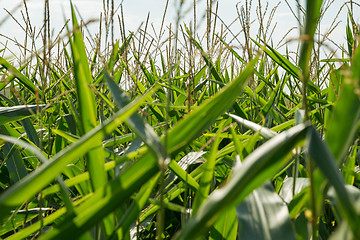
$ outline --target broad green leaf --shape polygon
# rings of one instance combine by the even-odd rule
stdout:
[[[286,203],[290,203],[294,196],[293,193],[296,195],[301,192],[304,188],[310,185],[310,179],[308,178],[296,178],[295,188],[295,192],[293,187],[294,179],[293,177],[289,177],[284,180],[283,184],[279,193],[279,195]]]
[[[72,164],[68,164],[64,169],[63,167],[63,172],[69,179],[73,179],[73,178],[82,174],[83,174],[83,170],[82,172],[76,165]],[[91,187],[89,182],[82,182],[80,183],[75,185],[76,188],[81,195],[84,196],[90,193],[91,191]],[[64,182],[65,186],[69,186],[65,183]],[[60,187],[59,185],[55,185],[55,186],[59,186],[58,190]],[[45,195],[45,193],[43,192],[41,193]]]
[[[248,196],[245,199],[241,204],[236,207],[236,211],[239,223],[238,234],[238,239],[295,239],[295,236],[290,219],[288,209],[282,199],[277,195],[269,181],[267,181],[264,185],[256,189]]]
[[[290,119],[292,120],[289,120],[279,125],[272,127],[271,130],[275,132],[283,131],[283,130],[287,129],[295,124],[295,119]]]
[[[265,46],[263,46],[259,43],[253,39],[251,40],[258,46],[271,58],[284,69],[293,76],[297,79],[299,78],[299,74],[300,72],[299,68],[298,68],[274,49],[269,46],[269,45],[265,43]]]
[[[320,137],[316,131],[314,130],[309,132],[307,147],[310,158],[314,161],[328,181],[330,185],[334,186],[341,211],[341,213],[346,219],[352,230],[355,235],[360,237],[360,230],[358,227],[360,224],[360,216],[353,214],[355,210],[354,209],[353,199],[349,195],[345,187],[345,183],[344,179],[340,173],[337,166],[336,161],[334,157],[330,152],[326,145],[322,141]]]
[[[186,182],[190,188],[194,191],[195,191],[199,188],[199,184],[194,180],[192,176],[187,173],[183,168],[178,165],[178,163],[173,160],[172,159],[168,165],[168,166],[175,175],[184,182]]]
[[[139,155],[140,156],[147,152],[147,148],[146,147],[142,148],[141,148],[134,152],[129,153],[124,156],[122,156],[117,159],[113,161],[110,161],[105,164],[105,169],[108,171],[115,168],[118,165],[126,161],[129,161],[137,159]],[[68,187],[70,187],[83,182],[89,180],[89,174],[88,172],[84,172],[64,181],[65,185]],[[61,190],[60,189],[59,185],[52,185],[42,191],[43,196],[46,196],[57,192]]]
[[[166,185],[171,185],[169,184],[179,178],[190,187],[193,191],[197,191],[198,187],[199,189],[199,184],[194,180],[192,176],[187,173],[186,171],[190,165],[197,163],[203,163],[204,161],[202,157],[206,152],[202,151],[198,152],[191,152],[186,155],[180,159],[177,163],[173,160],[169,163],[169,168],[173,167],[171,168],[173,172],[167,177],[166,181]],[[175,176],[174,171],[177,171],[176,175]],[[177,169],[180,168],[184,170]]]
[[[238,223],[236,215],[236,209],[234,208],[230,208],[228,209],[222,213],[216,221],[214,225],[211,229],[209,239],[214,240],[223,239],[232,240],[236,240],[237,238],[238,227]]]
[[[309,207],[310,191],[310,187],[304,187],[297,195],[293,196],[291,196],[292,198],[291,202],[288,205],[290,216],[293,219],[297,218],[305,209]]]
[[[311,239],[311,230],[308,226],[309,224],[309,220],[306,218],[304,210],[294,221],[294,225],[296,232],[296,238],[299,240],[306,240]],[[306,198],[305,201],[307,200]]]
[[[347,240],[358,239],[359,237],[354,236],[354,234],[349,226],[348,222],[344,221],[339,221],[339,224],[335,230],[331,235],[329,239],[333,240],[340,239]],[[356,213],[358,216],[360,213],[360,193],[359,189],[355,187],[350,185],[346,185],[347,192],[351,195],[354,200],[355,203]],[[334,188],[330,188],[328,192],[327,196],[332,206],[334,206],[336,211],[338,206],[338,202],[336,200],[337,197]]]
[[[50,131],[55,134],[60,136],[64,138],[70,142],[72,143],[76,142],[79,138],[78,137],[71,134],[58,129],[53,129]]]
[[[175,239],[186,239],[200,236],[215,222],[216,218],[220,215],[221,211],[229,207],[234,206],[242,202],[245,197],[262,184],[284,166],[289,161],[286,157],[292,149],[305,140],[306,134],[310,128],[309,125],[302,124],[294,127],[289,130],[274,137],[265,143],[244,159],[243,164],[240,168],[233,170],[232,177],[228,183],[222,188],[213,192],[206,201],[200,208],[197,214],[193,216],[182,230],[181,230]]]
[[[33,124],[30,120],[31,119],[22,119],[21,122],[27,135],[27,136],[31,142],[33,142],[36,146],[40,147],[40,139],[37,133]]]
[[[104,141],[103,142],[104,147],[111,147],[125,143],[129,142],[135,138],[135,135],[133,133],[129,133],[121,136],[113,137],[115,138],[110,138]]]

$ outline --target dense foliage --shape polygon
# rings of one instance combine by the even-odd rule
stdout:
[[[0,57],[0,237],[6,239],[135,239],[152,239],[157,238],[192,239],[199,237],[210,239],[329,239],[360,239],[359,143],[358,132],[360,116],[360,49],[356,47],[360,32],[349,7],[346,34],[349,49],[342,49],[344,58],[319,60],[320,43],[314,43],[318,23],[327,1],[308,0],[304,11],[303,34],[299,39],[300,46],[294,62],[288,55],[282,55],[267,41],[265,34],[252,38],[248,35],[247,18],[243,18],[245,39],[241,52],[233,47],[226,37],[227,30],[216,33],[210,15],[213,6],[208,5],[207,48],[191,27],[177,24],[176,29],[169,28],[169,37],[163,42],[164,33],[161,29],[158,39],[146,33],[146,28],[136,33],[121,33],[121,40],[114,41],[101,51],[101,35],[93,40],[92,48],[84,42],[84,23],[79,24],[72,6],[72,24],[67,22],[67,36],[50,41],[49,27],[44,24],[43,47],[40,51],[26,49],[28,59],[17,66],[16,61]],[[105,25],[111,26],[113,20],[107,17]],[[106,31],[106,39],[112,39]]]

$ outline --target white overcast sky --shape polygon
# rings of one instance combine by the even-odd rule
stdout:
[[[159,27],[165,7],[166,0],[123,0],[123,5],[126,28],[127,31],[136,31],[141,22],[145,21],[148,13],[150,12],[150,23],[154,23],[155,28]],[[274,19],[277,23],[277,27],[275,31],[274,41],[279,41],[282,36],[293,26],[297,26],[295,20],[284,0],[278,1],[269,0],[269,8],[273,7],[280,1],[280,4]],[[70,18],[70,12],[69,1],[65,0],[50,0],[50,6],[51,26],[56,34],[64,22],[64,13],[66,18]],[[73,4],[75,5],[85,21],[91,19],[98,19],[101,11],[103,10],[103,0],[72,0]],[[244,4],[245,1],[220,0],[218,14],[226,24],[230,24],[237,16],[236,3]],[[41,26],[43,21],[44,9],[44,0],[26,0],[32,25]],[[13,19],[9,18],[0,26],[0,33],[11,38],[15,38],[21,42],[23,37],[23,30]],[[330,8],[328,12],[325,16],[321,26],[322,31],[326,31],[330,25],[338,11],[345,1],[336,0]],[[335,42],[340,43],[345,42],[345,29],[347,9],[343,8],[339,18],[342,22],[336,31],[332,33],[331,37]],[[11,11],[24,0],[0,0],[0,22],[8,15],[4,8]],[[177,0],[170,0],[168,12],[166,18],[166,23],[175,22],[176,14],[176,8],[174,4],[180,2]],[[206,0],[197,0],[197,13],[199,17],[204,14],[206,7]],[[15,18],[24,25],[20,12],[25,9],[21,7],[14,11]],[[188,24],[193,12],[191,11],[184,16],[183,21]],[[90,30],[95,34],[98,29],[98,24],[94,23],[90,26]],[[232,29],[234,31],[241,28],[238,20]],[[191,0],[185,0],[185,9],[194,2]],[[253,10],[254,10],[259,0],[253,0]],[[6,39],[0,36],[0,43],[4,44]],[[298,35],[298,31],[293,31],[293,37]],[[115,5],[118,6],[121,1],[115,0]],[[295,4],[295,0],[288,0],[291,4]],[[199,30],[204,29],[204,21]],[[255,20],[256,16],[254,13],[251,18]],[[256,24],[251,27],[256,30]],[[357,7],[356,11],[360,11],[359,7]],[[114,38],[120,38],[116,34]],[[266,1],[261,1],[264,5]]]

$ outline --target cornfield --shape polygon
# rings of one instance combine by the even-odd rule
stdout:
[[[114,9],[105,9],[105,30],[89,40],[85,35],[87,24],[80,19],[70,2],[72,17],[54,40],[51,36],[46,13],[42,33],[42,48],[23,48],[24,62],[0,56],[0,239],[258,239],[360,239],[360,183],[359,156],[360,92],[360,50],[357,46],[360,28],[354,17],[354,9],[359,5],[351,1],[346,3],[348,19],[344,32],[347,43],[346,48],[341,48],[342,58],[328,57],[321,59],[322,42],[317,41],[319,23],[326,7],[334,1],[306,0],[299,17],[302,26],[295,58],[279,53],[270,40],[266,21],[260,21],[260,35],[250,37],[249,0],[240,13],[241,33],[233,33],[217,19],[218,2],[207,0],[206,33],[201,38],[193,25],[178,22],[173,26],[162,26],[158,37],[148,33],[148,22],[136,32],[126,33],[122,16],[118,16],[121,32],[118,41],[111,30],[115,22]],[[34,29],[27,25],[26,42],[36,44]],[[233,39],[239,39],[242,49],[233,47]],[[267,14],[269,22],[276,13],[274,9]],[[258,9],[268,8],[259,1]],[[0,53],[8,51],[5,43]],[[45,9],[49,7],[49,1],[45,0]]]

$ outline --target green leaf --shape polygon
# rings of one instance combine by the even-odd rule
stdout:
[[[347,19],[346,32],[346,36],[348,48],[349,56],[351,57],[353,53],[354,42],[353,35],[349,22],[349,18],[352,18],[350,11],[349,10],[349,15]]]
[[[209,69],[211,73],[215,79],[217,81],[220,83],[224,83],[224,81],[221,76],[217,71],[211,59],[205,52],[202,48],[200,44],[191,36],[191,32],[186,28],[187,34],[188,32],[189,37],[196,47],[200,52]]]
[[[310,187],[305,187],[300,191],[301,192],[292,197],[292,199],[288,206],[289,210],[290,216],[292,219],[299,217],[304,210],[304,209],[308,207],[310,199]]]
[[[253,59],[246,67],[239,76],[220,90],[214,97],[209,99],[197,108],[193,110],[180,121],[169,133],[167,146],[169,152],[174,152],[175,149],[179,150],[200,134],[202,130],[206,128],[221,114],[228,110],[232,105],[246,84],[253,71],[257,59]]]
[[[19,150],[18,150],[16,146],[8,142],[2,146],[3,152],[5,154],[5,158],[2,160],[6,161],[6,165],[8,169],[10,179],[12,183],[18,182],[19,181],[28,174],[26,168]],[[9,129],[10,127],[6,125],[0,125],[0,133],[6,135],[11,135],[10,133],[12,129]]]
[[[7,238],[5,239],[10,240],[12,240],[25,239],[31,235],[31,234],[35,233],[44,226],[50,225],[51,224],[58,220],[64,215],[66,214],[66,209],[67,208],[63,207],[47,216],[42,219],[42,221],[38,221],[23,229],[19,231]],[[75,206],[80,204],[89,197],[85,197],[75,202],[74,203]]]
[[[223,126],[224,122],[222,122],[219,127],[217,132],[217,136],[216,137],[209,155],[206,162],[204,163],[203,172],[200,182],[200,186],[196,193],[192,209],[192,214],[196,214],[196,213],[203,202],[205,202],[208,197],[212,183],[214,180],[214,172],[216,160],[216,152],[217,154],[219,144],[222,139],[219,136],[219,135],[223,129]]]
[[[270,46],[269,45],[265,43],[265,46],[263,46],[259,43],[253,39],[251,40],[257,45],[271,58],[285,70],[289,73],[295,78],[300,80],[300,69],[283,56]],[[319,93],[320,91],[319,87],[314,84],[313,82],[309,81],[308,80],[309,88],[314,92]]]
[[[309,132],[307,147],[310,158],[314,161],[328,181],[335,189],[340,208],[341,208],[341,213],[346,219],[355,235],[360,236],[360,229],[357,227],[360,226],[360,216],[353,214],[355,212],[352,198],[349,195],[345,187],[345,183],[343,178],[338,169],[335,158],[330,152],[326,145],[322,141],[320,137],[316,131],[314,130]]]
[[[37,146],[40,147],[40,140],[38,135],[35,129],[34,124],[29,120],[31,119],[22,119],[21,122],[23,126],[27,136],[28,136],[29,140]]]
[[[51,160],[42,165],[35,171],[23,178],[22,181],[12,186],[0,195],[0,220],[7,214],[7,212],[12,209],[33,197],[36,194],[44,187],[48,185],[62,170],[65,166],[73,161],[73,159],[77,159],[82,156],[94,147],[94,140],[100,140],[100,145],[102,139],[114,130],[130,116],[137,111],[137,108],[146,100],[148,96],[153,94],[152,88],[149,92],[135,100],[108,119],[101,125],[96,127],[82,137],[77,142],[66,148],[54,156]]]
[[[124,134],[124,135],[111,138],[107,139],[108,140],[103,141],[104,148],[111,147],[125,143],[129,142],[135,138],[135,135],[132,133],[128,133],[130,134]]]
[[[75,209],[76,216],[69,216],[63,220],[63,221],[50,231],[43,235],[41,239],[57,239],[76,238],[82,235],[87,230],[96,224],[117,208],[152,177],[159,172],[159,167],[157,163],[157,159],[149,152],[144,155],[117,178],[114,179],[104,186],[95,191],[89,199],[81,205]]]
[[[262,45],[253,39],[251,40],[259,47],[272,59],[284,69],[293,76],[297,79],[299,78],[300,70],[293,64],[274,49],[267,44],[265,42],[265,46]]]
[[[19,211],[19,212],[6,222],[7,223],[1,224],[0,232],[0,236],[2,236],[7,233],[11,232],[15,228],[20,228],[24,223],[28,223],[39,215],[39,211],[31,211],[25,212]]]
[[[160,139],[150,125],[143,120],[138,114],[134,114],[130,117],[126,121],[138,136],[149,146],[153,153],[158,158],[159,164],[163,165],[167,157],[167,153],[164,146],[161,142]],[[104,71],[105,78],[114,97],[117,103],[120,108],[124,106],[130,102],[130,99],[126,95],[126,93],[122,91],[110,76]],[[188,182],[191,187],[195,190],[198,188],[198,183],[180,167],[179,167],[175,161],[171,161],[168,166],[178,177],[184,181]]]
[[[343,81],[344,76],[345,75],[341,74],[342,68],[336,69],[335,70],[333,64],[329,64],[329,66],[331,70],[329,78],[329,83],[326,100],[331,103],[335,103],[338,98],[338,96],[340,93],[340,85]],[[326,110],[325,108],[324,125],[324,126],[327,131],[329,123],[331,115],[331,109],[327,108]]]
[[[142,119],[137,113],[132,114],[126,121],[129,126],[133,129],[137,136],[139,136],[152,151],[154,155],[158,158],[159,162],[164,162],[167,157],[167,153],[165,149],[158,136],[149,124]],[[114,80],[110,77],[106,71],[104,71],[105,79],[119,108],[126,106],[130,101],[125,92],[121,90]]]
[[[244,126],[250,129],[255,132],[259,132],[261,136],[265,138],[265,139],[269,139],[277,135],[277,133],[265,127],[263,127],[255,123],[242,118],[238,116],[231,114],[227,114],[231,117],[239,124]]]
[[[131,225],[136,219],[139,213],[143,208],[147,202],[151,194],[153,189],[157,183],[158,178],[160,177],[160,173],[159,173],[143,185],[139,191],[131,204],[121,218],[116,228],[116,232],[119,236],[123,236],[124,237]],[[108,238],[111,239],[116,239],[116,236],[115,232]]]
[[[62,137],[66,139],[67,140],[72,143],[76,142],[76,141],[80,138],[71,134],[58,129],[51,129],[52,133]]]
[[[238,223],[236,215],[236,209],[234,208],[230,208],[228,209],[222,213],[216,221],[214,225],[211,229],[209,239],[214,240],[222,239],[231,240],[236,240],[237,238],[238,227]]]
[[[116,179],[115,179],[105,186],[96,191],[91,198],[75,210],[77,214],[76,218],[72,217],[65,219],[61,225],[44,235],[44,239],[63,239],[69,237],[75,237],[80,235],[114,210],[153,176],[159,171],[158,161],[151,153],[146,153],[128,169]],[[191,112],[170,130],[167,132],[167,151],[172,154],[178,151],[196,137],[215,120],[218,116],[226,111],[233,103],[239,94],[243,85],[245,84],[251,73],[256,60],[255,58],[244,70],[238,77],[225,87],[213,97],[209,99],[199,107]],[[107,195],[103,197],[105,193],[112,193]],[[108,134],[106,130],[103,134]]]
[[[334,240],[338,239],[347,240],[358,239],[359,237],[355,235],[354,234],[351,230],[347,221],[339,221],[339,224],[331,235],[329,239],[333,239]],[[359,215],[360,213],[360,193],[359,189],[353,186],[349,185],[345,185],[347,192],[351,195],[352,199],[354,199],[356,209],[356,213],[355,214]],[[338,205],[338,201],[336,201],[337,197],[336,190],[335,192],[334,188],[330,188],[327,195],[331,205],[335,208],[335,211],[337,211]]]
[[[194,180],[192,176],[187,173],[183,168],[178,165],[178,163],[173,160],[172,159],[168,165],[168,166],[175,175],[184,182],[186,182],[190,188],[194,191],[195,191],[199,188],[199,184]]]
[[[8,123],[14,121],[18,121],[28,117],[35,114],[38,111],[42,110],[48,106],[44,104],[40,104],[42,105],[22,105],[7,107],[0,107],[0,125]]]
[[[267,181],[264,185],[253,191],[242,203],[236,207],[236,211],[239,223],[238,236],[239,239],[295,239],[295,236],[290,219],[288,209],[281,198],[277,195],[269,181]]]
[[[17,79],[21,85],[23,85],[28,89],[35,95],[37,94],[42,98],[44,97],[43,93],[40,91],[39,90],[29,79],[13,66],[3,58],[1,56],[0,59],[0,65],[9,71],[9,73]],[[0,87],[1,89],[7,85],[5,85],[1,86],[0,84]]]
[[[212,225],[223,210],[229,207],[234,206],[242,202],[245,197],[271,177],[288,162],[287,156],[294,147],[304,141],[307,132],[310,127],[304,124],[300,124],[274,137],[265,143],[244,159],[242,166],[233,170],[232,177],[228,183],[222,188],[213,192],[199,210],[197,214],[193,216],[179,233],[175,239],[185,239],[194,238],[204,233]]]
[[[356,165],[357,147],[357,141],[356,144],[354,144],[350,153],[344,165],[344,168],[348,169],[348,171],[344,171],[344,175],[345,183],[349,185],[353,185],[354,183],[354,178],[355,180],[354,174]]]
[[[279,195],[286,203],[290,203],[294,196],[293,197],[293,192],[296,195],[301,192],[304,188],[310,185],[310,179],[308,178],[301,178],[297,177],[296,179],[295,186],[295,191],[293,187],[294,183],[294,179],[293,177],[289,177],[284,180],[283,184],[279,193]]]
[[[3,139],[8,142],[22,147],[31,151],[41,162],[47,164],[48,160],[40,150],[34,145],[32,145],[28,143],[13,137],[2,135],[0,135],[0,139]],[[69,198],[69,194],[68,190],[64,184],[62,179],[58,176],[56,180],[57,180],[60,186],[60,191],[63,196],[64,199],[63,199],[66,206],[69,212],[73,211],[73,207],[71,202]]]
[[[70,42],[72,53],[75,80],[78,97],[81,123],[83,133],[88,133],[97,125],[96,116],[96,105],[94,93],[90,90],[90,85],[93,81],[91,74],[83,40],[72,4],[71,4],[73,27],[74,28],[73,39],[70,39]],[[105,158],[104,152],[101,146],[101,139],[96,138],[93,143],[95,147],[87,153],[87,158],[88,168],[93,189],[96,189],[104,185],[107,181],[107,176],[104,168]]]
[[[271,93],[270,98],[264,107],[263,106],[262,112],[265,117],[274,104],[277,96],[280,95],[281,92],[283,92],[283,90],[287,80],[288,80],[288,77],[284,77],[283,80],[279,81],[276,86],[274,90]]]
[[[354,54],[353,62],[351,67],[352,77],[345,77],[340,95],[338,100],[333,111],[332,116],[329,122],[327,135],[326,136],[326,140],[332,153],[339,164],[343,162],[345,154],[348,152],[349,147],[353,140],[355,135],[358,128],[358,124],[360,117],[360,102],[358,94],[356,92],[358,91],[358,87],[357,87],[360,82],[360,48],[357,48]]]

